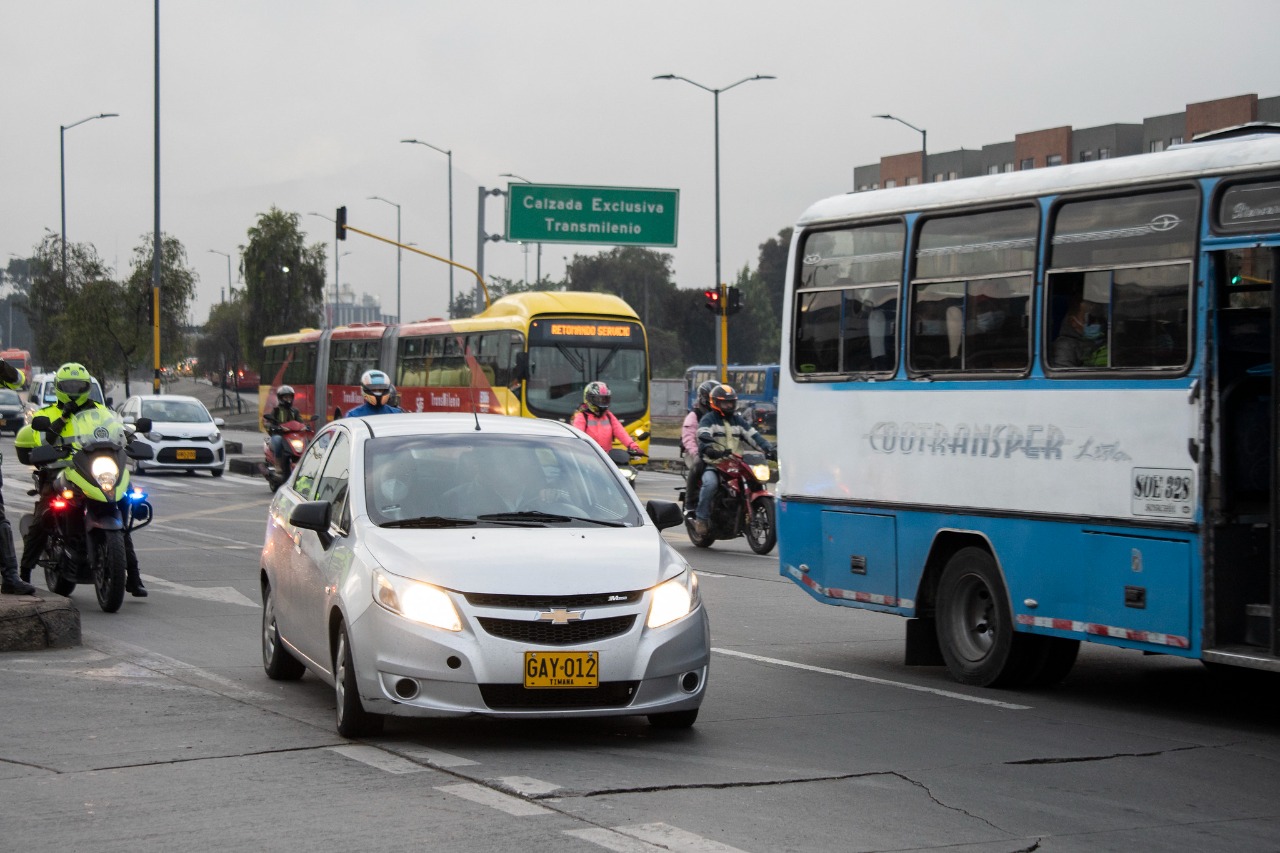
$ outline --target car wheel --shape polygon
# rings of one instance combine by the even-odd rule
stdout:
[[[288,681],[298,680],[305,673],[305,668],[283,645],[280,639],[274,606],[274,594],[270,586],[264,586],[263,595],[262,639],[262,653],[264,669],[269,678],[273,680]]]
[[[693,726],[699,714],[699,709],[694,709],[683,711],[649,714],[647,718],[649,723],[652,727],[666,729],[686,729]]]
[[[336,707],[336,725],[338,733],[343,737],[355,738],[381,731],[383,724],[383,716],[365,711],[359,695],[351,650],[344,625],[339,625],[335,659],[334,675]]]
[[[215,468],[210,470],[211,475],[215,478],[222,477],[224,473],[224,468]]]

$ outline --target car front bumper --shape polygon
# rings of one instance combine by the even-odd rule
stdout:
[[[224,468],[226,463],[225,445],[223,439],[216,442],[174,439],[167,439],[157,442],[140,438],[134,438],[152,448],[153,458],[139,463],[143,470],[204,470]],[[194,454],[194,458],[178,458],[189,454]]]

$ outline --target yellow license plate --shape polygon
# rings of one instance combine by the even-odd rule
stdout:
[[[598,686],[598,653],[594,651],[584,652],[525,652],[524,688],[593,688]]]
[[[196,450],[192,449],[178,449],[176,452],[176,456],[177,460],[195,460],[197,455]]]

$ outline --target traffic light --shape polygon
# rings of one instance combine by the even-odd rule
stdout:
[[[721,309],[721,293],[720,288],[704,290],[705,304],[708,309],[716,313],[720,313]]]
[[[337,207],[335,223],[336,229],[336,239],[341,240],[346,240],[346,228],[347,210],[345,206]]]
[[[743,306],[742,294],[741,289],[735,286],[730,286],[726,288],[727,294],[725,308],[725,312],[728,316],[734,314],[741,310]]]

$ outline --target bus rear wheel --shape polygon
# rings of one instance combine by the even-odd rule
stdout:
[[[1015,633],[1012,614],[1004,584],[991,554],[980,547],[965,547],[956,552],[945,566],[938,588],[936,618],[939,644],[950,674],[960,683],[975,686],[1000,686],[1016,682],[1026,675],[1025,659],[1029,650],[1023,636]]]

